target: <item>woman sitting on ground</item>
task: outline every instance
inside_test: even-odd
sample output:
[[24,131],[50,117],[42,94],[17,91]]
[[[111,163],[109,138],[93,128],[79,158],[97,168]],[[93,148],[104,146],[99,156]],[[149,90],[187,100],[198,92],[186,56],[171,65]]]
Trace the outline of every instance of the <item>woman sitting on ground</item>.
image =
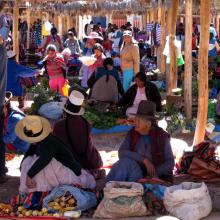
[[69,185],[79,185],[83,188],[95,188],[96,184],[93,176],[81,168],[80,164],[76,161],[66,145],[56,137],[51,134],[51,127],[49,121],[44,118],[37,116],[27,116],[16,125],[16,133],[18,137],[27,142],[31,143],[29,148],[25,155],[21,165],[21,169],[20,186],[19,191],[22,193],[36,192],[37,191],[44,192],[51,191],[55,187],[66,184]]
[[156,105],[156,111],[161,111],[162,108],[161,103],[161,97],[158,89],[155,84],[147,80],[145,73],[139,72],[135,77],[136,84],[135,84],[129,88],[129,89],[119,102],[117,103],[117,107],[123,107],[125,112],[128,117],[133,117],[132,113],[136,115],[139,104],[142,100],[148,100],[154,102]]
[[25,117],[25,114],[18,109],[14,108],[11,107],[10,98],[11,100],[12,94],[9,92],[7,92],[3,109],[4,115],[4,133],[3,140],[9,150],[14,150],[18,153],[25,153],[28,149],[30,144],[22,140],[16,135],[15,131],[15,127],[17,123]]
[[156,105],[150,101],[142,101],[139,105],[137,113],[135,119],[135,127],[130,130],[127,135],[119,150],[119,161],[114,164],[110,172],[107,177],[107,181],[125,181],[134,182],[147,176],[152,177],[156,177],[166,181],[172,181],[172,173],[174,165],[174,159],[170,143],[170,135],[161,128],[157,126],[156,121],[154,115],[156,109]]
[[98,101],[107,102],[117,102],[119,97],[119,93],[122,97],[124,94],[124,90],[120,80],[118,72],[114,67],[113,61],[112,58],[106,58],[103,63],[103,67],[97,68],[96,70],[89,79],[87,83],[89,88],[91,89],[90,94],[90,98]]
[[84,96],[80,91],[73,90],[70,95],[64,108],[64,110],[66,117],[62,120],[56,123],[54,127],[53,133],[64,142],[74,157],[80,164],[84,169],[92,171],[98,169],[103,165],[101,157],[98,151],[95,147],[92,142],[91,128],[89,123],[87,121],[83,116],[85,111],[82,105],[84,100]]

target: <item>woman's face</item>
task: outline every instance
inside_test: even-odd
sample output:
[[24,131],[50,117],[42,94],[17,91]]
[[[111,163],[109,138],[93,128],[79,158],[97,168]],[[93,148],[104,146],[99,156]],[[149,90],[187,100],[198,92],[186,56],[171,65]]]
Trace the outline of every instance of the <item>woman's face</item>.
[[100,57],[102,54],[102,52],[100,50],[96,49],[94,50],[94,54],[96,57]]
[[56,51],[50,50],[47,52],[48,58],[54,58],[56,55]]
[[144,82],[139,79],[140,78],[136,78],[135,80],[138,87],[139,88],[144,88],[145,87]]
[[123,38],[123,39],[125,43],[126,44],[131,43],[132,39],[132,37],[127,35],[126,34]]
[[152,125],[151,121],[145,120],[147,119],[143,119],[140,117],[136,117],[135,120],[135,130],[139,133],[143,135],[149,134],[150,128],[151,130],[151,125]]

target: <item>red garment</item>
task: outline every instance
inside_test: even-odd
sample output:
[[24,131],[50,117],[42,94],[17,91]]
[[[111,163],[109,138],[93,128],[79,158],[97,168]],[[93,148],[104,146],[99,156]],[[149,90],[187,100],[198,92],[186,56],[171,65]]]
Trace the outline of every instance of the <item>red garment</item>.
[[103,48],[108,51],[111,51],[112,49],[113,42],[110,40],[108,39],[104,41],[103,44]]
[[105,58],[106,58],[104,54],[102,52],[102,55],[98,57],[95,56],[96,60],[97,59],[93,65],[89,66],[90,73],[92,73],[97,69],[95,68],[102,67],[103,67],[103,63]]
[[62,56],[63,55],[58,54],[56,54],[56,57],[51,59],[49,58],[47,58],[47,62],[46,66],[48,74],[50,79],[61,78],[65,77],[64,76],[65,69],[65,65],[66,67],[65,62]]
[[[8,116],[5,116],[4,119],[4,135],[7,131],[7,128]],[[14,144],[8,143],[10,144],[6,144],[6,146],[8,149],[8,150],[12,151],[16,151],[16,148],[12,145]]]

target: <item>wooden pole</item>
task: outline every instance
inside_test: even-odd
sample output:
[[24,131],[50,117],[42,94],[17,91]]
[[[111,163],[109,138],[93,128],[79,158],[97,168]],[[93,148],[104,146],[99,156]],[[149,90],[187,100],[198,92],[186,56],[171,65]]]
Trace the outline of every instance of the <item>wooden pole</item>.
[[170,19],[169,24],[170,25],[169,30],[170,35],[169,36],[170,57],[170,62],[169,77],[168,90],[168,94],[169,96],[172,92],[172,89],[176,88],[177,84],[177,57],[176,48],[174,42],[175,42],[176,30],[177,14],[178,12],[179,0],[172,0],[172,7],[168,10],[170,10],[170,14],[169,19]]
[[17,3],[16,1],[13,9],[13,51],[15,52],[16,56],[16,61],[19,62],[19,37],[18,24],[19,12],[19,8]]
[[160,50],[161,57],[160,58],[160,70],[162,74],[163,72],[163,75],[166,71],[166,58],[163,54],[164,47],[165,47],[166,40],[166,36],[165,19],[165,6],[163,2],[161,2],[160,11],[160,15],[161,13],[160,17],[161,29]]
[[186,13],[185,20],[185,54],[185,63],[184,82],[184,104],[186,116],[187,119],[191,119],[192,117],[192,42],[192,14],[193,0],[186,0],[185,9],[185,15]]
[[58,15],[58,32],[61,37],[63,34],[63,27],[62,16],[60,15]]
[[31,23],[30,19],[31,21],[30,16],[30,12],[31,14],[30,9],[27,9],[26,12],[27,24],[28,28],[27,33],[27,44],[26,48],[29,49],[30,43],[30,30]]
[[219,38],[219,15],[217,15],[216,18],[216,31]]
[[200,22],[201,26],[200,43],[199,51],[198,70],[198,85],[199,89],[198,106],[197,121],[195,133],[193,145],[197,144],[203,141],[204,140],[206,124],[207,123],[208,101],[208,57],[209,37],[210,15],[211,0],[207,0],[205,1],[200,1]]
[[58,27],[59,21],[58,23],[59,18],[58,20],[58,16],[55,12],[54,15],[53,22],[55,27],[58,28]]

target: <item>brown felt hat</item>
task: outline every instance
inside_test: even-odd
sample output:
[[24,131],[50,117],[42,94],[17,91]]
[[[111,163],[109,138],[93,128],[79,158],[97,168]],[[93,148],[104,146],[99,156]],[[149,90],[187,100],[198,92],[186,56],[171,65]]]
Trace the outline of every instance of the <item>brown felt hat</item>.
[[155,119],[156,105],[154,102],[150,101],[146,100],[148,101],[142,100],[139,105],[138,108],[137,113],[133,115],[137,116],[141,116],[151,119]]

